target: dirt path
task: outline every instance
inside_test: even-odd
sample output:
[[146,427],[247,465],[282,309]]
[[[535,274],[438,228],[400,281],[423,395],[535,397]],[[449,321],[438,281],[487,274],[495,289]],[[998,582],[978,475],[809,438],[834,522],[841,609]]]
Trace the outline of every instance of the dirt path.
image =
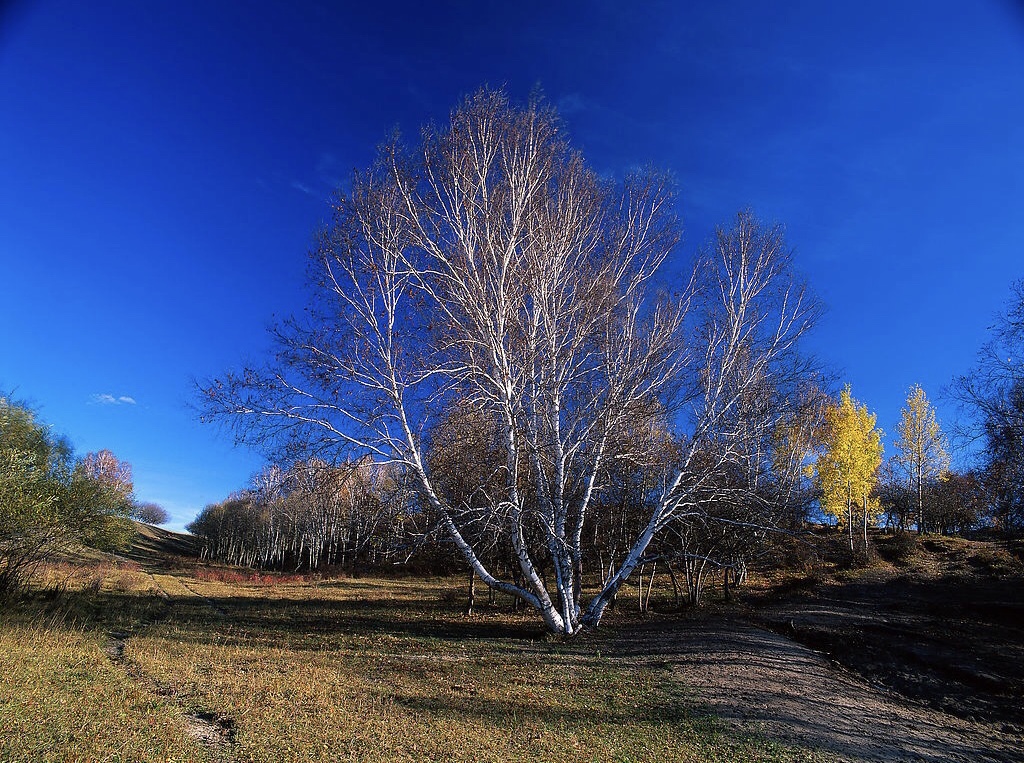
[[931,763],[954,761],[1024,761],[1024,738],[1018,733],[1005,733],[999,725],[968,721],[914,703],[902,696],[871,684],[827,660],[823,655],[775,633],[738,620],[714,617],[707,620],[642,627],[624,652],[667,655],[682,682],[696,691],[698,700],[713,714],[739,729],[758,733],[777,740],[819,749],[836,761],[924,761]]
[[[177,706],[182,713],[187,733],[207,749],[212,760],[218,763],[234,763],[233,751],[236,732],[234,719],[208,712],[191,709],[182,703],[173,688],[159,684],[143,674],[125,655],[126,645],[130,638],[154,624],[155,619],[137,622],[133,632],[115,631],[110,633],[104,650],[111,662],[122,670],[131,679],[146,686],[148,690]],[[148,571],[154,591],[167,605],[159,620],[167,616],[170,608],[177,602],[187,601],[196,602],[211,609],[220,617],[226,616],[224,610],[208,599],[197,593],[178,577],[170,574]]]

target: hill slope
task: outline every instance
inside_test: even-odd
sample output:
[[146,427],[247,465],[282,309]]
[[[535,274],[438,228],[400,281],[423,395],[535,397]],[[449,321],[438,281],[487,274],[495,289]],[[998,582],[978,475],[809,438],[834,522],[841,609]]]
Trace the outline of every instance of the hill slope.
[[154,564],[158,566],[165,566],[176,558],[183,557],[190,560],[195,560],[199,552],[198,540],[192,535],[172,531],[139,522],[133,521],[137,533],[130,548],[121,555],[143,564]]

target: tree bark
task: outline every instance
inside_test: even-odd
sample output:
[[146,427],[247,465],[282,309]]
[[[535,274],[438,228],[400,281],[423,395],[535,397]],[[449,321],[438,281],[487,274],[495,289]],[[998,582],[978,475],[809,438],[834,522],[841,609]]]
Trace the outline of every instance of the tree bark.
[[678,610],[680,606],[680,589],[679,584],[671,563],[668,563],[668,569],[673,589],[673,605],[674,609]]
[[865,557],[868,553],[868,499],[866,494],[863,500],[863,540]]
[[852,495],[848,494],[848,525],[849,545],[851,553],[855,552],[852,527],[853,518],[852,509]]
[[473,613],[473,609],[475,602],[475,590],[476,574],[475,570],[471,566],[469,574],[468,594],[467,599],[467,605],[465,614],[470,617]]

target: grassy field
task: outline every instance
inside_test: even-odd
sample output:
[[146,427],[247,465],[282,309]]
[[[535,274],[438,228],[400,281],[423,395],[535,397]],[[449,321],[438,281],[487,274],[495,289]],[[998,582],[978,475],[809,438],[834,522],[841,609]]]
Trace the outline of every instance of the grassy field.
[[0,761],[474,761],[557,760],[604,761],[788,761],[821,759],[813,753],[734,733],[704,711],[668,661],[618,648],[629,639],[629,624],[613,624],[583,639],[567,642],[545,638],[534,617],[495,608],[469,618],[461,615],[460,580],[369,579],[313,580],[245,576],[200,568],[173,571],[110,562],[81,566],[59,565],[46,569],[37,598],[0,615]]

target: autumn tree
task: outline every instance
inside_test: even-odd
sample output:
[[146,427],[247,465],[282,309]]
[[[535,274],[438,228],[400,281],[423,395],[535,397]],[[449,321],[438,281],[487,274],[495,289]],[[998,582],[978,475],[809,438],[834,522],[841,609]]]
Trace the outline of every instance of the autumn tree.
[[[384,145],[374,166],[353,178],[350,192],[338,195],[333,224],[323,233],[311,264],[315,289],[308,319],[291,321],[276,331],[279,349],[273,364],[212,380],[204,389],[207,417],[229,416],[241,438],[264,442],[279,435],[368,455],[403,470],[445,537],[484,583],[537,609],[550,631],[568,635],[597,624],[617,591],[643,561],[651,542],[679,517],[701,515],[720,482],[713,475],[741,466],[752,451],[740,442],[747,432],[771,429],[772,409],[759,406],[748,412],[759,419],[738,427],[738,410],[756,389],[772,389],[782,398],[800,338],[816,316],[816,305],[794,273],[781,231],[742,213],[695,262],[693,275],[667,290],[654,280],[680,237],[670,187],[664,175],[646,170],[617,185],[601,179],[568,144],[556,113],[540,99],[514,108],[503,93],[483,90],[463,101],[444,128],[428,127],[413,150],[394,140]],[[589,571],[583,538],[610,464],[643,458],[647,441],[624,435],[666,426],[666,415],[687,429],[677,458],[642,497],[633,537],[595,593],[584,599],[583,577]],[[492,432],[495,462],[482,491],[450,484],[432,468],[427,449],[434,428],[455,405],[471,405]],[[507,540],[517,573],[506,578],[485,559],[494,536],[476,532],[490,526]]]
[[909,482],[916,497],[917,517],[916,521],[918,533],[926,532],[925,495],[928,487],[936,482],[949,466],[948,443],[936,418],[935,409],[929,402],[922,387],[915,384],[910,389],[898,428],[899,437],[895,444],[895,458],[897,464]]
[[90,522],[90,531],[82,538],[87,544],[103,547],[121,547],[129,543],[135,531],[127,520],[135,511],[134,483],[131,464],[119,458],[108,449],[88,453],[77,462],[73,474],[71,499],[76,511],[85,516],[97,517],[96,521]]
[[71,446],[66,439],[55,435],[39,421],[31,409],[0,395],[0,598],[7,597],[18,590],[34,566],[55,552],[81,541],[107,550],[122,545],[130,538],[131,527],[126,520],[131,503],[124,500],[124,494],[110,485],[95,467],[96,459],[76,460]]
[[97,452],[91,452],[85,455],[79,463],[78,467],[84,475],[109,491],[113,498],[127,504],[133,502],[134,486],[132,468],[130,463],[120,460],[109,449],[104,449]]
[[823,442],[815,466],[822,510],[847,528],[851,553],[854,549],[854,506],[859,506],[862,521],[864,549],[867,550],[867,529],[869,522],[875,520],[879,511],[878,499],[873,493],[878,481],[877,474],[882,462],[881,430],[875,427],[876,415],[852,398],[849,384],[841,392],[839,401],[827,409]]

